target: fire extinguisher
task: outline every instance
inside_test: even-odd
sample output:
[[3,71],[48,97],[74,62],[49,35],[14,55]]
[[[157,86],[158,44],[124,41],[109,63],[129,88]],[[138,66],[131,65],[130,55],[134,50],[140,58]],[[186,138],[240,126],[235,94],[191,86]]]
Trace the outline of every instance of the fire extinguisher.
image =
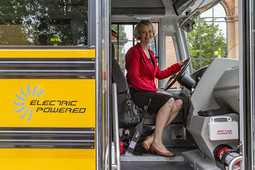
[[[223,144],[218,146],[214,149],[214,153],[215,159],[219,160],[220,162],[226,166],[232,165],[232,161],[235,161],[234,163],[235,166],[240,166],[240,161],[239,157],[240,158],[241,157],[239,153],[237,153],[237,150],[232,150],[234,149],[230,146],[225,144]],[[235,160],[239,160],[239,161],[237,161]]]

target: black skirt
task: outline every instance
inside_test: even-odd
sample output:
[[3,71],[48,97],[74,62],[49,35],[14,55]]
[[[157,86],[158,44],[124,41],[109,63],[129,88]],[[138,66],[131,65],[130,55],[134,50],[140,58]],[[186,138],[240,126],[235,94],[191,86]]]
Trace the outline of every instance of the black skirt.
[[176,98],[176,97],[164,94],[154,92],[150,91],[137,90],[133,88],[130,88],[130,91],[131,97],[136,106],[143,109],[145,105],[146,106],[147,106],[150,99],[151,99],[151,102],[148,109],[148,113],[153,114],[157,113],[160,108],[171,98]]

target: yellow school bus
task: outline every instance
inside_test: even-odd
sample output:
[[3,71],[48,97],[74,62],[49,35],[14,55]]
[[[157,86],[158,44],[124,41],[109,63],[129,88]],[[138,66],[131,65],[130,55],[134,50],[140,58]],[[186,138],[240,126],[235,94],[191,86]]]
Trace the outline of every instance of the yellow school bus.
[[[102,85],[96,84],[96,76],[102,75],[100,69],[96,69],[96,52],[95,48],[96,36],[96,15],[95,1],[88,0],[69,1],[62,0],[58,1],[2,1],[1,6],[1,24],[0,28],[1,40],[0,54],[1,76],[1,96],[6,96],[1,98],[1,128],[0,151],[2,155],[0,159],[1,165],[0,169],[10,170],[13,169],[53,169],[65,170],[76,169],[96,169],[96,141],[102,141],[101,136],[103,134],[102,127],[96,123],[98,118],[96,112],[102,113],[102,106],[96,107],[99,103],[95,100],[102,100]],[[98,115],[102,124],[102,115]]]

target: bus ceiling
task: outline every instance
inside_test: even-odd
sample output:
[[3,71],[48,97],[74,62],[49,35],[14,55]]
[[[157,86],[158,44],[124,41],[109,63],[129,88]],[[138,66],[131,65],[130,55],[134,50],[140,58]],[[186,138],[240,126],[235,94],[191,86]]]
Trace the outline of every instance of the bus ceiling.
[[[159,19],[174,19],[179,20],[181,25],[183,26],[187,25],[187,27],[191,24],[195,17],[206,11],[214,6],[222,0],[127,0],[112,0],[111,3],[112,22],[136,22],[143,19],[147,19],[156,22],[161,20]],[[185,31],[190,31],[186,27]]]

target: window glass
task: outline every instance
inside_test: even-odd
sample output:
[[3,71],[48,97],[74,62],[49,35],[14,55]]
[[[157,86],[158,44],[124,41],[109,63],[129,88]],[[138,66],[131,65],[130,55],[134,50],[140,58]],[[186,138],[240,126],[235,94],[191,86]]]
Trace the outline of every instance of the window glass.
[[[120,24],[116,23],[118,24],[112,24],[111,27],[114,32],[116,32],[117,36],[116,37],[112,36],[111,42],[113,43],[115,50],[115,54],[114,56],[117,60],[124,74],[125,72],[125,55],[130,48],[139,42],[139,41],[136,40],[133,35],[133,31],[135,27],[135,24]],[[156,58],[158,53],[157,51],[158,47],[157,49],[158,44],[157,42],[157,38],[155,38],[150,42],[149,47],[154,53]],[[155,37],[157,37],[158,34],[158,23],[153,23],[153,25],[156,31]]]
[[88,0],[24,0],[2,0],[0,8],[0,45],[22,45],[37,46],[44,45],[55,46],[64,45],[71,46],[76,45],[80,46],[87,45],[88,37],[87,31],[88,19]]
[[201,61],[201,65],[205,66],[210,64],[213,60],[214,59],[202,59]]
[[[166,65],[165,67],[167,68],[176,63],[177,63],[177,59],[175,50],[173,41],[172,36],[167,36],[165,37],[166,41],[166,49],[165,47],[166,53]],[[180,87],[180,84],[177,82],[176,81],[172,87]],[[169,78],[167,78],[166,81],[167,82]]]
[[126,38],[129,40],[132,40],[133,38],[133,25],[125,25],[124,29],[125,27],[124,31],[125,29],[126,34]]
[[213,8],[201,14],[196,20],[193,31],[187,34],[188,40],[188,45],[191,58],[193,71],[210,64],[214,58],[227,58],[227,30],[226,17],[226,13],[224,9],[220,3]]
[[212,13],[213,15],[213,11],[214,10],[210,9],[209,10],[205,12],[200,15],[200,18],[204,18],[207,17],[212,18],[213,17]]
[[215,32],[215,36],[214,34],[215,39],[225,39],[223,40],[227,39],[227,34],[226,30],[227,32],[227,27],[226,22],[214,22],[214,29],[217,29],[213,32]]
[[115,24],[114,24],[111,26],[113,31],[116,32],[116,37],[114,37],[112,36],[111,42],[113,43],[115,52],[115,58],[118,62],[124,74],[125,72],[125,55],[129,48],[131,48],[133,45],[133,25]]
[[215,17],[221,17],[226,16],[226,13],[222,5],[216,5],[213,9],[214,18]]
[[156,54],[156,45],[155,47],[156,43],[155,45],[155,39],[152,39],[150,43],[149,44],[149,49],[153,51],[154,54]]
[[212,40],[213,38],[214,25],[213,22],[207,22],[203,20],[200,20],[198,28],[198,32],[200,40]]

